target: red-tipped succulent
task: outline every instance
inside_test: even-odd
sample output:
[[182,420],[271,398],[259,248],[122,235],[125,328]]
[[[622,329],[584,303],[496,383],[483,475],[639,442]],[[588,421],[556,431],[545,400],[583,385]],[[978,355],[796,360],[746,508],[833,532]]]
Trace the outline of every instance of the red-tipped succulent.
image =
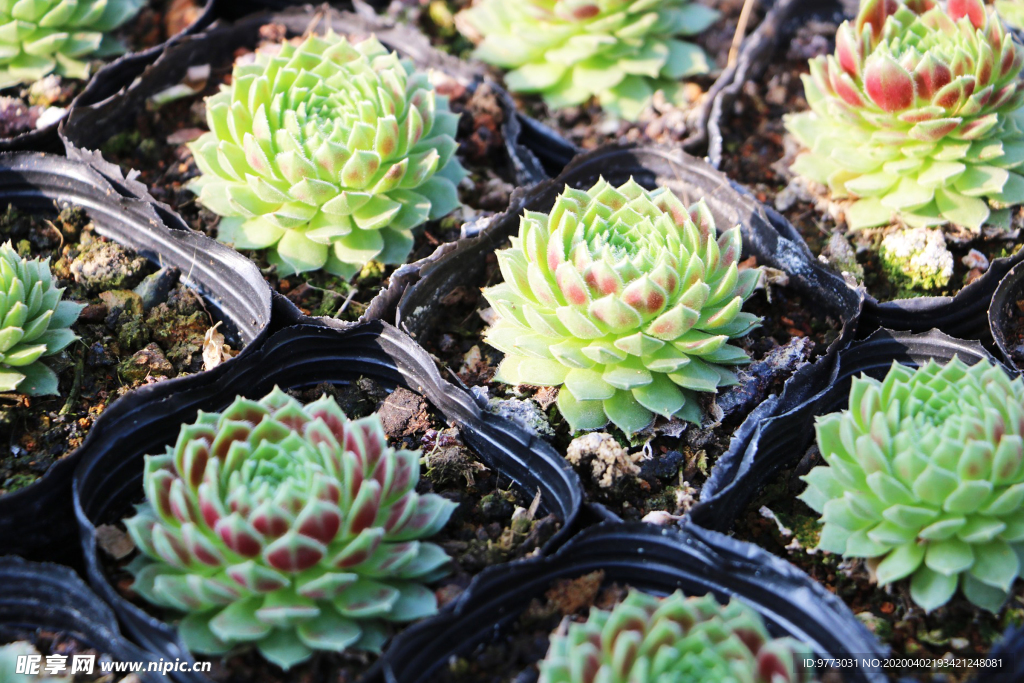
[[761,269],[739,269],[742,241],[739,226],[719,233],[709,209],[702,200],[687,208],[666,186],[650,192],[631,180],[617,188],[602,179],[587,191],[565,188],[548,214],[526,211],[511,248],[496,252],[505,281],[482,292],[499,315],[487,332],[487,343],[506,353],[495,378],[500,382],[561,387],[556,405],[573,430],[598,429],[610,421],[629,435],[645,428],[656,414],[700,423],[703,416],[699,394],[711,394],[738,381],[733,367],[750,362],[745,350],[729,343],[759,326],[761,318],[741,310],[757,284]]
[[978,0],[951,0],[943,6],[933,0],[864,0],[856,20],[844,22],[837,32],[835,54],[812,59],[804,84],[811,111],[787,117],[786,126],[807,149],[792,166],[799,175],[829,187],[833,199],[854,198],[845,215],[851,229],[885,225],[897,219],[915,227],[952,224],[978,230],[991,216],[991,209],[1001,210],[1024,201],[1024,109],[1024,87],[1018,77],[1024,62],[1024,52],[991,9]]
[[570,624],[566,634],[554,634],[546,657],[540,664],[540,683],[697,683],[801,683],[811,680],[811,671],[803,666],[806,647],[791,638],[771,638],[760,615],[736,599],[723,606],[710,594],[697,598],[686,598],[680,590],[665,598],[658,598],[632,589],[625,599],[609,612],[592,608],[587,622]]
[[132,588],[149,602],[185,613],[178,630],[186,645],[195,653],[224,653],[236,645],[255,645],[266,659],[286,669],[308,658],[314,650],[378,649],[386,636],[383,621],[408,622],[436,612],[435,594],[423,584],[445,573],[449,558],[438,545],[418,540],[432,536],[446,524],[454,505],[439,496],[414,492],[420,473],[419,453],[389,448],[378,415],[349,421],[332,398],[326,397],[304,406],[277,388],[258,402],[240,397],[222,413],[200,413],[196,423],[183,426],[175,446],[162,455],[146,457],[144,484],[146,500],[125,523],[141,554],[131,567],[136,579]]

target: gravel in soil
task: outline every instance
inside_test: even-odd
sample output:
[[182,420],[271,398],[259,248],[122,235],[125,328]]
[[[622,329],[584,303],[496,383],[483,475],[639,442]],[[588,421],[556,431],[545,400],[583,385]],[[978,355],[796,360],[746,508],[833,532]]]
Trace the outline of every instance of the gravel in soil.
[[[334,397],[348,417],[355,419],[374,413],[380,414],[390,446],[423,452],[421,475],[416,491],[421,494],[435,493],[458,504],[446,526],[431,541],[438,543],[452,558],[452,573],[432,585],[440,608],[455,600],[467,587],[474,576],[487,567],[530,556],[549,540],[561,525],[553,514],[541,516],[536,507],[538,499],[514,488],[511,481],[489,467],[465,443],[458,427],[444,423],[443,417],[419,394],[400,387],[389,393],[372,379],[362,378],[351,385],[338,387],[325,383],[309,389],[288,392],[306,404],[326,394]],[[244,650],[224,658],[205,658],[214,665],[209,676],[218,683],[302,683],[325,680],[343,682],[355,681],[377,658],[360,652],[333,653],[317,652],[312,659],[285,672],[264,660],[255,650]],[[137,553],[120,520],[132,512],[126,508],[99,528],[102,560],[109,578],[121,594],[155,617],[172,623],[177,615],[145,603],[131,591],[132,576],[124,568]]]
[[880,302],[917,296],[951,296],[982,275],[992,260],[1011,255],[1020,249],[1019,233],[1024,224],[1024,208],[1019,207],[1010,213],[1005,227],[987,226],[980,235],[948,227],[943,231],[947,248],[952,255],[953,271],[947,286],[930,289],[909,289],[906,283],[891,278],[881,265],[877,250],[886,235],[906,227],[901,225],[849,232],[843,217],[844,204],[828,201],[826,188],[809,186],[794,178],[789,167],[801,149],[795,139],[786,132],[783,120],[784,115],[808,110],[800,75],[809,73],[808,60],[813,57],[834,52],[835,23],[811,20],[798,29],[785,53],[772,60],[762,78],[744,84],[741,95],[723,123],[723,158],[721,170],[731,178],[751,189],[759,200],[778,209],[799,231],[813,252],[838,272],[845,271]]
[[[608,143],[650,143],[677,144],[694,133],[692,116],[696,107],[702,103],[715,79],[726,64],[744,0],[705,0],[700,3],[718,10],[722,15],[721,19],[709,29],[689,39],[702,47],[712,60],[712,73],[689,80],[684,87],[682,104],[674,104],[658,93],[636,122],[623,121],[607,116],[595,102],[555,111],[547,107],[539,96],[516,95],[518,109],[551,127],[577,146],[588,150]],[[472,0],[393,0],[387,10],[400,21],[407,21],[419,27],[437,48],[469,60],[474,46],[456,27],[455,14],[472,4]],[[760,3],[756,3],[748,24],[747,33],[755,29],[764,14]],[[502,71],[491,67],[491,76],[501,83]]]
[[178,282],[180,272],[171,268],[161,270],[134,252],[97,235],[84,209],[66,208],[50,221],[44,216],[23,214],[9,205],[0,216],[0,243],[10,240],[23,258],[49,258],[52,272],[64,290],[63,299],[87,304],[72,329],[81,338],[56,355],[43,359],[59,376],[60,396],[26,396],[12,391],[0,394],[0,495],[26,487],[44,474],[53,463],[74,451],[84,440],[95,419],[116,399],[138,386],[201,371],[204,367],[203,352],[206,333],[214,324],[201,297]]
[[[908,579],[879,588],[874,582],[872,569],[865,560],[843,560],[842,556],[815,549],[822,528],[817,514],[797,497],[807,486],[799,478],[815,466],[826,464],[813,444],[798,465],[775,476],[737,522],[735,536],[758,545],[794,564],[843,600],[870,631],[891,648],[893,657],[911,657],[921,659],[940,659],[948,653],[966,657],[984,657],[1007,627],[1024,625],[1024,581],[1018,580],[1007,604],[997,616],[976,608],[958,592],[949,603],[927,614],[910,599]],[[954,683],[970,680],[976,670],[939,667],[932,671],[900,672],[917,680],[943,680]]]
[[[134,128],[110,137],[100,147],[105,158],[121,166],[124,171],[137,170],[155,198],[172,206],[192,228],[215,237],[220,217],[199,205],[194,194],[185,187],[188,181],[200,174],[187,144],[208,130],[203,98],[215,94],[223,84],[230,83],[232,63],[211,64],[209,76],[188,83],[197,93],[156,107],[151,101],[137,116]],[[506,118],[496,92],[485,84],[471,91],[453,79],[435,72],[437,93],[450,97],[450,110],[461,115],[457,133],[457,156],[471,175],[458,186],[461,207],[441,220],[430,222],[418,230],[409,263],[426,256],[442,243],[458,240],[464,223],[505,209],[513,188],[514,172],[507,158],[502,128]],[[272,287],[286,296],[306,314],[356,321],[396,268],[372,261],[348,282],[320,270],[281,278],[260,251],[241,251],[258,265]],[[260,32],[263,42],[256,48],[270,47],[285,37],[285,27],[268,23]],[[240,58],[252,52],[241,48],[234,56]],[[350,35],[350,40],[361,40],[363,36]]]
[[[580,473],[589,501],[601,503],[626,520],[645,519],[665,523],[686,512],[695,502],[715,460],[726,451],[733,434],[750,412],[771,394],[779,393],[786,379],[802,365],[820,356],[837,336],[841,324],[813,311],[817,308],[786,284],[770,284],[771,302],[765,290],[756,291],[743,309],[764,317],[763,326],[738,342],[755,361],[742,373],[740,385],[716,396],[708,395],[704,408],[709,417],[702,427],[660,418],[631,440],[613,426],[607,426],[599,443],[593,436],[571,448],[573,435],[555,407],[558,390],[550,387],[510,386],[492,381],[503,354],[482,342],[487,323],[494,315],[479,290],[502,281],[495,254],[489,253],[479,281],[457,287],[441,298],[433,319],[440,321],[429,336],[417,340],[445,367],[479,395],[487,396],[492,411],[516,421],[544,437],[561,453],[567,456]],[[746,260],[745,267],[755,267],[754,259]]]
[[[12,137],[32,131],[59,120],[73,100],[88,84],[88,79],[69,78],[52,74],[32,83],[0,89],[0,138]],[[203,0],[152,0],[135,17],[114,33],[131,52],[137,52],[159,45],[186,28],[197,19],[203,8]],[[117,58],[113,57],[108,60],[92,60],[88,72],[93,75],[107,63]]]
[[[45,671],[47,657],[53,655],[67,657],[63,661],[66,668],[58,674],[60,678],[48,678],[44,675],[43,680],[64,683],[112,683],[116,681],[124,681],[128,683],[138,683],[138,677],[133,674],[102,673],[100,669],[101,662],[109,662],[114,661],[110,655],[97,650],[68,634],[44,628],[32,630],[2,626],[0,630],[0,646],[16,643],[32,645],[38,655],[42,655],[41,672]],[[92,673],[78,672],[71,676],[72,664],[74,656],[92,656],[94,664]],[[5,672],[5,676],[14,674]]]

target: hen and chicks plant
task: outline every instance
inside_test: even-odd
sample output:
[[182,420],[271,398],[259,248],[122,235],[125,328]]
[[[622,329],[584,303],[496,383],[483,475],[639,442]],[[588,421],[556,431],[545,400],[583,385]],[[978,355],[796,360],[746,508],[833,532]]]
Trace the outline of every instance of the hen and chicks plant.
[[410,63],[387,51],[374,37],[355,44],[330,31],[325,36],[312,35],[296,45],[285,41],[277,52],[257,51],[254,63],[234,66],[231,84],[205,102],[210,131],[189,145],[202,175],[189,185],[203,205],[222,217],[217,238],[239,249],[267,249],[267,257],[282,276],[321,269],[347,279],[372,260],[387,264],[404,264],[413,246],[413,229],[427,221],[440,218],[459,206],[456,187],[467,174],[455,156],[458,116],[450,111],[447,98],[436,93],[428,73],[414,70]]
[[1020,203],[1024,197],[1024,109],[1024,85],[1019,79],[1024,52],[993,11],[980,0],[951,0],[943,5],[933,0],[863,0],[857,19],[844,22],[837,32],[835,54],[811,59],[809,76],[803,78],[810,111],[786,117],[786,127],[806,149],[793,164],[794,172],[829,189],[832,198],[853,200],[844,213],[851,230],[890,224],[895,218],[915,228],[951,224],[978,232],[993,211]]
[[680,38],[700,34],[718,20],[718,12],[690,0],[524,0],[516,3],[505,0],[483,0],[458,15],[456,22],[463,32],[480,40],[473,56],[483,61],[508,70],[504,80],[511,91],[539,93],[553,109],[580,105],[595,97],[607,112],[635,121],[655,92],[661,89],[671,101],[680,95],[680,79],[707,73],[712,63],[701,48]]
[[547,656],[540,664],[540,683],[629,683],[646,681],[740,683],[794,683],[811,681],[811,672],[801,665],[807,648],[790,638],[771,638],[759,614],[735,598],[725,605],[719,604],[712,595],[686,598],[680,590],[662,599],[633,589],[610,611],[591,608],[587,621],[569,624],[567,632],[552,635]]
[[0,246],[0,391],[16,391],[30,395],[54,395],[58,393],[58,377],[41,359],[58,353],[79,337],[70,329],[85,305],[62,300],[63,290],[51,272],[48,260],[31,260],[20,257],[9,241]]
[[1005,602],[1024,558],[1024,379],[1010,379],[1001,368],[983,360],[969,367],[956,358],[943,366],[932,360],[916,371],[895,362],[882,382],[865,376],[852,379],[848,409],[819,418],[816,423],[817,445],[828,466],[816,466],[804,478],[808,486],[800,498],[823,517],[819,548],[851,558],[869,558],[880,586],[910,577],[910,597],[928,612],[948,602],[959,588],[973,604],[996,613]]
[[136,577],[132,589],[150,603],[184,613],[178,632],[191,651],[218,655],[238,645],[254,645],[266,659],[286,669],[309,658],[314,651],[379,650],[387,635],[386,622],[409,622],[437,612],[436,596],[424,584],[446,574],[449,558],[438,545],[425,541],[444,526],[456,505],[435,494],[418,494],[415,490],[420,474],[419,452],[389,448],[379,415],[349,421],[331,396],[303,405],[277,388],[259,401],[239,398],[221,413],[200,413],[196,422],[182,427],[177,442],[162,455],[146,456],[143,484],[147,500],[125,524],[141,554],[130,567]]
[[87,58],[113,56],[124,52],[124,46],[109,33],[136,15],[146,0],[0,0],[0,88],[32,83],[51,73],[72,78],[85,78],[88,74]]
[[700,395],[738,382],[733,367],[750,361],[745,351],[729,343],[759,326],[760,318],[740,310],[759,280],[759,268],[740,270],[741,237],[739,226],[718,234],[711,213],[702,201],[688,208],[666,187],[650,192],[631,180],[617,188],[602,179],[587,191],[566,187],[548,214],[526,210],[511,248],[496,252],[504,282],[482,292],[499,317],[486,333],[486,342],[505,353],[495,379],[506,383],[561,387],[556,405],[573,430],[601,428],[610,421],[629,435],[647,426],[655,415],[701,422]]

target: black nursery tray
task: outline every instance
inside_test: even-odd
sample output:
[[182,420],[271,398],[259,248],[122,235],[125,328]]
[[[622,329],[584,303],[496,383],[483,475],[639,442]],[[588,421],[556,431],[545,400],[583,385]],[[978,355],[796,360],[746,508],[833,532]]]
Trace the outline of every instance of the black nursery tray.
[[[141,663],[147,667],[155,658],[126,640],[120,633],[115,614],[70,568],[48,563],[32,563],[15,556],[0,557],[0,644],[15,640],[31,641],[37,636],[53,636],[80,649],[88,648],[94,652],[94,671],[99,674],[98,655],[107,655],[116,661]],[[163,680],[157,673],[142,671],[135,675],[147,683]],[[65,661],[70,672],[73,658],[69,656]],[[13,675],[14,671],[4,671],[4,677]]]
[[[641,523],[604,523],[581,532],[555,555],[538,560],[489,569],[477,577],[467,591],[450,610],[399,635],[377,667],[375,680],[390,683],[425,683],[436,680],[443,669],[458,658],[479,656],[487,646],[501,639],[535,598],[541,598],[558,579],[574,579],[600,570],[605,584],[616,583],[663,595],[681,589],[686,596],[713,593],[721,602],[734,595],[762,614],[773,636],[789,635],[808,645],[817,657],[882,659],[887,652],[839,599],[791,565],[753,546],[689,524],[680,529],[663,528]],[[843,680],[848,683],[877,682],[888,680],[879,669],[868,666],[843,670]]]
[[[327,6],[304,5],[273,12],[246,15],[227,24],[214,26],[171,47],[121,96],[92,106],[76,108],[62,129],[62,135],[68,148],[99,149],[117,132],[133,126],[136,115],[143,110],[150,97],[182,81],[190,67],[198,65],[232,63],[236,49],[255,46],[260,41],[260,28],[270,23],[284,27],[290,36],[301,35],[312,27],[322,31],[330,28],[343,35],[375,35],[387,47],[412,60],[417,66],[446,74],[472,92],[485,86],[494,93],[503,115],[500,131],[504,142],[501,153],[489,160],[490,165],[514,181],[514,186],[528,186],[549,176],[532,150],[564,150],[567,144],[535,123],[524,123],[516,113],[513,99],[495,83],[467,64],[435,50],[420,33],[413,28],[363,13],[344,12]],[[392,318],[396,289],[369,302],[361,320]],[[292,322],[315,322],[343,328],[349,324],[331,318],[305,316],[290,300],[282,300],[281,309]],[[416,270],[416,264],[406,264],[391,275],[391,282],[398,288]],[[259,7],[235,4],[224,9],[230,17]]]
[[[150,199],[141,186],[118,177],[107,177],[79,160],[35,153],[0,154],[0,205],[11,204],[33,215],[56,215],[58,206],[74,205],[86,209],[99,235],[132,249],[155,265],[176,267],[182,272],[182,281],[202,296],[213,318],[222,322],[224,335],[236,349],[259,340],[270,322],[271,296],[257,269],[242,256],[206,237],[188,230],[173,215]],[[81,449],[56,462],[39,481],[0,498],[0,547],[3,551],[43,558],[56,557],[74,547],[70,491],[71,477]],[[154,387],[150,384],[117,401],[116,408],[135,404]],[[180,380],[171,379],[166,382],[175,386]]]
[[969,366],[983,359],[998,363],[978,342],[955,339],[937,330],[922,334],[878,329],[872,335],[840,352],[834,362],[806,366],[780,396],[773,416],[753,426],[748,438],[735,440],[726,454],[722,456],[702,492],[701,502],[691,510],[692,520],[708,528],[728,531],[757,493],[781,468],[795,466],[815,437],[814,418],[846,407],[852,378],[863,373],[876,378],[883,378],[894,361],[917,368],[931,359],[944,363],[956,356]]
[[106,65],[90,78],[85,88],[70,104],[66,113],[61,119],[42,128],[7,138],[0,137],[0,152],[31,151],[59,152],[62,146],[59,135],[60,128],[69,118],[73,110],[111,101],[121,90],[127,87],[151,64],[170,46],[183,37],[196,33],[210,24],[214,19],[216,0],[205,0],[202,10],[195,20],[179,34],[171,37],[163,43],[141,51],[127,54]]
[[[583,495],[577,475],[555,451],[531,434],[497,416],[482,412],[471,396],[442,380],[429,356],[409,338],[384,322],[373,321],[342,330],[310,325],[290,327],[278,333],[237,363],[197,376],[177,386],[156,385],[142,404],[112,408],[98,421],[74,480],[74,500],[88,577],[95,590],[114,607],[134,640],[166,658],[192,658],[173,629],[122,598],[105,572],[97,545],[96,526],[116,522],[140,496],[144,455],[158,452],[176,439],[180,425],[192,421],[198,410],[221,410],[237,396],[260,397],[277,385],[284,389],[308,389],[325,383],[342,386],[367,377],[388,389],[404,387],[421,394],[448,422],[458,426],[467,444],[492,469],[528,500],[539,494],[539,515],[554,514],[560,527],[540,550],[554,548],[573,532]],[[175,672],[175,681],[209,682],[204,675]]]

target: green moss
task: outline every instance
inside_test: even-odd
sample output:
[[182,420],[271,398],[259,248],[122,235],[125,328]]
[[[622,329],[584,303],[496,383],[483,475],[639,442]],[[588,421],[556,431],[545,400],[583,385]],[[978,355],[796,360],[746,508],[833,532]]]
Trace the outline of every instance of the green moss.
[[38,475],[22,473],[11,477],[4,482],[1,488],[9,494],[21,489],[25,488],[38,480]]
[[889,234],[883,239],[878,253],[881,266],[890,282],[897,287],[899,298],[916,296],[946,287],[949,283],[954,268],[953,257],[946,247],[941,231],[916,228]]
[[111,156],[111,155],[120,156],[134,154],[139,147],[142,141],[140,132],[136,129],[115,134],[111,137],[102,145],[101,150],[104,155]]

